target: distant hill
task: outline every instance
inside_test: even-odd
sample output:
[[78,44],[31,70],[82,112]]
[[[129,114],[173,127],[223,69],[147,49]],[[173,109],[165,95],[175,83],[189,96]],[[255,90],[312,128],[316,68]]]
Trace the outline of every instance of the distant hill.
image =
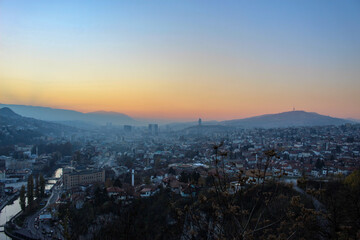
[[3,107],[7,107],[11,109],[16,113],[26,117],[34,118],[46,121],[59,122],[63,124],[69,125],[73,126],[79,124],[79,122],[84,122],[88,124],[95,124],[104,125],[110,122],[114,125],[133,124],[137,124],[136,120],[133,119],[125,114],[113,112],[103,112],[105,111],[86,113],[82,113],[77,111],[62,109],[58,109],[46,107],[20,105],[4,104],[0,104],[0,108]]
[[55,123],[38,120],[33,118],[23,117],[21,115],[17,114],[9,108],[5,107],[6,108],[0,108],[0,146],[6,145],[26,143],[26,144],[33,143],[37,139],[43,136],[59,136],[63,134],[72,134],[78,130],[74,128],[59,124]]
[[224,121],[220,123],[228,126],[233,126],[245,128],[281,128],[290,127],[313,126],[340,125],[347,123],[351,123],[353,122],[348,120],[317,114],[317,113],[301,111],[289,111],[291,112],[286,112],[274,114],[270,114],[253,117],[243,119],[239,119]]
[[56,123],[39,120],[32,118],[24,117],[18,114],[17,114],[9,108],[5,107],[6,108],[0,108],[0,126],[12,126],[17,128],[18,129],[28,129],[35,130],[41,133],[52,134],[59,134],[63,131],[68,131],[70,132],[75,130],[75,128],[70,127]]
[[5,107],[4,108],[0,108],[0,117],[11,118],[11,119],[16,118],[20,118],[22,117],[18,114],[17,114],[10,109],[11,108]]

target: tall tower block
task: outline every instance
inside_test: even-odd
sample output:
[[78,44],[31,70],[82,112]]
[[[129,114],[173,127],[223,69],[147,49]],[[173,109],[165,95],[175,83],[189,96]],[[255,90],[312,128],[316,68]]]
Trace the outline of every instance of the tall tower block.
[[132,169],[132,186],[134,186],[134,169]]

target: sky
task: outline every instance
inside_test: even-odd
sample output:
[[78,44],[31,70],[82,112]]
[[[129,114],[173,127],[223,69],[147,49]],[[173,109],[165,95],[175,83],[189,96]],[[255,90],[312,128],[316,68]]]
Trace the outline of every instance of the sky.
[[198,0],[164,1],[107,1],[65,1],[0,0],[0,103],[30,105],[69,109],[87,112],[102,110],[121,112],[133,117],[184,120],[193,120],[200,117],[206,120],[219,120],[241,118],[264,114],[289,111],[293,108],[338,117],[360,119],[360,1],[299,0],[289,1],[229,1]]

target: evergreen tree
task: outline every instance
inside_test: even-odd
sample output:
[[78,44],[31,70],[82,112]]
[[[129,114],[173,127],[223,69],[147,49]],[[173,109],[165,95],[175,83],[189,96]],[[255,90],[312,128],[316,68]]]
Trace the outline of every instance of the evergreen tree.
[[179,181],[182,182],[187,183],[189,181],[190,177],[188,174],[183,171],[182,171],[180,175]]
[[40,181],[39,179],[40,185],[40,196],[42,199],[45,195],[45,183],[46,183],[44,178],[42,174],[40,174]]
[[24,211],[25,209],[26,203],[25,205],[26,198],[25,194],[26,194],[25,186],[23,184],[20,190],[20,205],[22,210]]
[[38,199],[40,199],[40,193],[39,178],[37,177],[35,177],[35,197]]
[[31,174],[28,178],[27,189],[28,204],[30,207],[32,203],[34,199],[34,197],[33,193],[34,187],[33,177]]
[[197,184],[199,180],[200,176],[200,174],[198,172],[194,171],[193,171],[191,175],[191,178],[193,182]]
[[318,169],[322,169],[324,165],[324,162],[319,159],[318,158],[315,164],[315,167]]
[[122,188],[120,187],[122,187],[122,183],[120,179],[118,178],[117,178],[114,183],[113,186],[118,187]]
[[169,174],[176,175],[176,172],[171,166],[168,171]]
[[94,200],[95,206],[99,207],[100,206],[105,202],[108,200],[109,200],[108,197],[106,189],[107,188],[103,188],[103,189],[99,187],[98,186],[95,190],[94,195]]

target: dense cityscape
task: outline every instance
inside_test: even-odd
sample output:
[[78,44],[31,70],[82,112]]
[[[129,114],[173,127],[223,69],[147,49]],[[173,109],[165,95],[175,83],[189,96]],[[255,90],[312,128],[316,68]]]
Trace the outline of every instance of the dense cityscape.
[[[0,109],[3,123],[10,118],[6,125],[2,125],[0,134],[1,140],[1,208],[12,202],[23,210],[2,223],[9,236],[30,239],[89,239],[107,236],[101,239],[140,238],[134,233],[125,231],[121,233],[106,232],[119,218],[118,214],[122,214],[141,204],[157,206],[157,201],[167,201],[168,208],[164,214],[159,210],[160,219],[153,221],[167,229],[176,226],[177,230],[170,235],[163,234],[170,239],[185,239],[193,237],[199,238],[200,230],[192,236],[187,230],[181,230],[189,224],[175,211],[191,203],[195,204],[210,191],[217,188],[217,177],[224,186],[224,191],[232,195],[265,182],[290,186],[292,190],[305,196],[307,190],[316,189],[313,185],[320,183],[327,184],[333,181],[342,181],[353,173],[359,174],[360,162],[360,124],[350,124],[307,127],[263,128],[223,128],[218,125],[206,125],[200,120],[193,125],[180,130],[174,130],[171,125],[150,124],[146,126],[114,126],[110,123],[91,130],[86,130],[63,126],[63,130],[58,133],[56,124],[52,132],[33,134],[49,123],[20,116],[8,108]],[[30,137],[8,145],[6,141],[17,135],[17,131],[31,131]],[[149,231],[149,239],[159,238],[156,234]],[[217,239],[222,232],[215,232],[213,238]],[[83,216],[84,212],[92,212],[91,216]],[[360,234],[354,228],[351,234]],[[80,223],[88,227],[82,229]],[[334,234],[328,229],[326,234]],[[273,151],[273,155],[269,155],[269,151]],[[33,192],[29,193],[29,185]],[[33,144],[26,143],[29,139]]]

